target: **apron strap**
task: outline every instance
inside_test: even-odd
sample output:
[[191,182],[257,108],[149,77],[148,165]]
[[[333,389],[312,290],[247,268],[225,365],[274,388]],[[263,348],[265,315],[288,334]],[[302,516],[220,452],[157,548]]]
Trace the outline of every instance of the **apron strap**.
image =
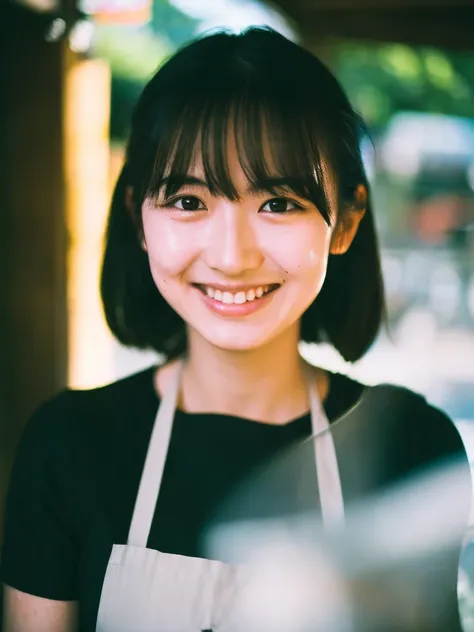
[[317,478],[323,523],[328,528],[341,527],[344,523],[344,503],[336,452],[332,433],[329,421],[322,405],[318,390],[313,376],[309,370],[306,372],[308,389],[310,400],[312,429],[313,437],[311,438],[314,448]]
[[146,547],[158,497],[166,461],[176,407],[178,399],[182,365],[180,361],[161,400],[150,438],[130,527],[127,544],[131,546]]
[[[152,431],[132,517],[127,543],[131,546],[146,547],[160,489],[168,451],[175,412],[178,399],[182,366],[182,361],[180,361],[173,375],[159,407]],[[312,429],[313,436],[311,440],[314,446],[317,478],[323,521],[326,527],[341,526],[344,521],[344,505],[336,453],[328,419],[322,406],[315,382],[314,374],[308,369],[305,373],[310,400]]]

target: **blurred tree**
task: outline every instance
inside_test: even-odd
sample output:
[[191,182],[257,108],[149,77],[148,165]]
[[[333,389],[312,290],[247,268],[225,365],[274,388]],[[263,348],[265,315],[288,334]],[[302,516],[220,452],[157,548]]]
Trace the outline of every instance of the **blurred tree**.
[[400,44],[383,45],[354,43],[348,44],[338,44],[334,51],[332,65],[356,107],[375,131],[384,126],[396,111],[404,110],[433,112],[472,117],[474,113],[473,103],[474,95],[474,70],[473,55],[468,53],[449,52],[430,48],[416,48]]
[[[387,124],[395,114],[401,111],[431,113],[474,118],[474,55],[470,52],[448,51],[434,48],[414,47],[402,44],[384,44],[353,42],[341,42],[333,45],[329,63],[342,83],[356,109],[361,113],[368,125],[377,150]],[[376,159],[373,185],[375,207],[380,210],[377,217],[382,242],[386,245],[413,243],[412,217],[417,204],[416,194],[419,188],[416,173],[397,176],[386,171]],[[448,171],[446,167],[436,186],[448,186]],[[437,192],[432,182],[429,187],[431,196]],[[457,189],[449,182],[449,190],[452,194]]]
[[185,14],[167,0],[154,0],[152,18],[152,28],[155,33],[167,39],[174,49],[180,47],[194,37],[199,21],[186,14]]
[[112,81],[110,133],[112,141],[123,142],[127,136],[132,111],[144,85],[157,68],[169,54],[171,50],[167,43],[163,39],[157,38],[148,27],[139,29],[120,26],[101,26],[96,29],[93,47],[93,54],[108,61],[111,67]]
[[193,37],[198,22],[178,9],[167,0],[154,0],[151,24],[142,27],[110,26],[97,26],[93,44],[93,54],[108,61],[112,71],[112,97],[110,130],[112,142],[123,142],[127,136],[132,110],[145,84],[167,57],[177,48]]
[[119,77],[143,85],[155,71],[157,67],[171,52],[171,48],[165,38],[157,37],[149,27],[134,28],[121,26],[99,26],[96,31],[94,42],[94,54],[105,59],[109,62],[113,77]]

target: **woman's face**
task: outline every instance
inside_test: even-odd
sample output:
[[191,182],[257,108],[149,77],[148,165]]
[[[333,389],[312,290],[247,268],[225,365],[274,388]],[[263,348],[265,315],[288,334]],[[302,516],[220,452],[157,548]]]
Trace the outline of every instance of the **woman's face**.
[[[318,294],[324,282],[330,248],[341,250],[341,240],[334,246],[333,233],[313,203],[292,194],[283,186],[277,196],[261,191],[250,190],[235,151],[230,149],[229,172],[239,195],[238,201],[211,195],[205,183],[202,166],[197,162],[188,174],[189,182],[168,201],[162,193],[158,200],[146,199],[142,207],[143,237],[152,275],[158,289],[170,305],[183,319],[189,327],[213,345],[226,350],[250,350],[270,342],[288,330],[298,326],[299,319]],[[335,209],[335,192],[330,196]]]

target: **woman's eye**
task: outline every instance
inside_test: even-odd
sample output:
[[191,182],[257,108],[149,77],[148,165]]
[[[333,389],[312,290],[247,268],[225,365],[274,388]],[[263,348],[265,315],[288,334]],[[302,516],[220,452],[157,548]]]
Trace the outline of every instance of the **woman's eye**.
[[262,206],[261,210],[263,211],[275,213],[283,213],[303,209],[300,205],[293,201],[289,199],[285,198],[275,198],[268,201]]
[[180,210],[189,211],[193,211],[202,210],[206,208],[202,202],[197,197],[191,196],[182,196],[184,197],[177,198],[169,203],[168,205]]

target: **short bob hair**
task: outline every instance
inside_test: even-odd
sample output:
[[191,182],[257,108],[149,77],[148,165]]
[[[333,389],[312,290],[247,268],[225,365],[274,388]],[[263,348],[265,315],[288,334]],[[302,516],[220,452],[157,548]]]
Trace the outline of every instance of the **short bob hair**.
[[[240,163],[250,183],[269,191],[268,181],[276,175],[294,180],[294,193],[314,202],[327,223],[357,207],[357,189],[364,184],[368,193],[366,211],[352,245],[345,255],[330,255],[326,279],[319,295],[303,315],[301,323],[301,340],[308,343],[329,341],[347,361],[358,361],[373,343],[384,317],[384,297],[381,270],[368,184],[361,156],[360,145],[366,129],[334,76],[318,59],[301,47],[269,28],[251,28],[240,34],[221,32],[203,37],[182,49],[163,65],[144,89],[134,112],[125,163],[114,192],[109,216],[101,281],[101,293],[108,325],[118,340],[128,346],[153,349],[170,359],[184,352],[187,344],[185,323],[168,304],[157,289],[151,275],[147,256],[141,246],[141,207],[146,196],[157,195],[164,176],[168,195],[176,192],[198,146],[210,192],[236,200],[237,195],[227,167],[227,136],[229,128],[233,129]],[[330,209],[324,174],[330,171],[337,189],[338,209]],[[126,203],[127,189],[132,191],[132,205]],[[269,151],[264,152],[263,134]],[[267,164],[270,152],[272,165]]]

